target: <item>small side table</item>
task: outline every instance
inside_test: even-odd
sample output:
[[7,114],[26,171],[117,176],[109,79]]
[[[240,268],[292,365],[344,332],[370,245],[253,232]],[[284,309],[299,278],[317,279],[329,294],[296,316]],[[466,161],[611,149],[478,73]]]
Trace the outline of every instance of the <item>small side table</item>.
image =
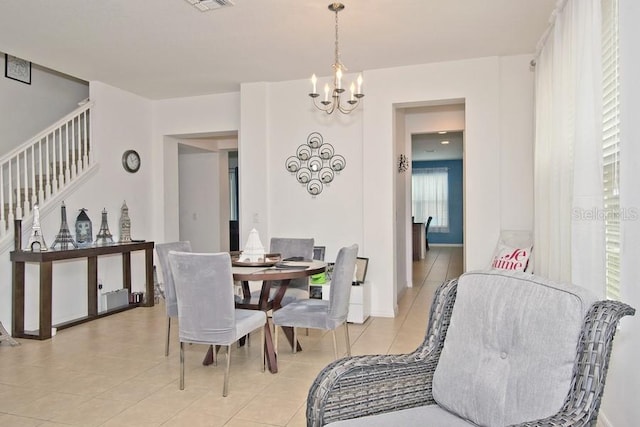
[[16,346],[21,344],[13,338],[7,331],[4,327],[0,321],[0,343],[6,341],[12,346]]
[[[351,288],[349,310],[347,320],[348,322],[362,324],[370,317],[370,303],[371,297],[370,293],[371,285],[368,280],[360,285],[352,285]],[[331,282],[327,280],[326,284],[320,285],[312,285],[313,287],[317,286],[321,288],[322,298],[324,300],[329,300],[331,287],[330,286]]]

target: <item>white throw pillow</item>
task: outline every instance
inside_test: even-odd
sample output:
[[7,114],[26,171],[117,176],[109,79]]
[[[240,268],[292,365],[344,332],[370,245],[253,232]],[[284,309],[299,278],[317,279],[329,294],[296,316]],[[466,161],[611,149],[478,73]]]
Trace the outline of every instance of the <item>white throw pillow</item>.
[[491,266],[492,269],[512,271],[525,271],[528,265],[529,259],[531,255],[532,248],[531,246],[525,247],[512,247],[500,242],[497,246],[492,259]]

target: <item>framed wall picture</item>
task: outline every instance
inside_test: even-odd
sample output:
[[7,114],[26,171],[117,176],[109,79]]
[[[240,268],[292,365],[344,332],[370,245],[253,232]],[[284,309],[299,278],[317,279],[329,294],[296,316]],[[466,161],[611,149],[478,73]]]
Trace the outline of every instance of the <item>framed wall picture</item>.
[[31,84],[31,62],[11,55],[5,54],[5,77],[15,80],[19,81],[26,84]]
[[367,270],[368,268],[369,258],[357,257],[356,262],[356,282],[353,283],[359,285],[364,283],[366,278]]
[[324,261],[326,247],[324,246],[314,246],[313,249],[313,259],[316,260]]

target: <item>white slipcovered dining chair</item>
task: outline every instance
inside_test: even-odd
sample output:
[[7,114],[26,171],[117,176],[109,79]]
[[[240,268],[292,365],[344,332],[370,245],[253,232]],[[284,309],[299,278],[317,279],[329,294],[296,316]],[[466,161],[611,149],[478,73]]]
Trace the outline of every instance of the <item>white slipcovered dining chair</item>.
[[157,244],[155,246],[159,261],[163,279],[164,287],[164,292],[165,306],[167,318],[167,329],[165,351],[165,356],[169,356],[169,350],[171,327],[171,318],[178,318],[178,310],[173,277],[171,273],[168,257],[169,251],[192,252],[190,241],[177,241],[172,242]]
[[180,350],[180,390],[184,389],[184,343],[226,346],[227,359],[224,377],[223,396],[227,396],[228,392],[229,373],[232,344],[253,331],[260,329],[261,366],[264,373],[265,360],[264,355],[266,314],[259,310],[235,309],[234,287],[230,254],[226,253],[199,253],[170,251],[168,255],[172,274],[174,279],[178,309]]
[[344,325],[347,354],[350,355],[350,343],[347,323],[351,286],[355,270],[358,246],[356,244],[341,248],[336,259],[331,281],[331,291],[329,301],[313,299],[305,299],[297,300],[273,312],[272,317],[275,327],[275,346],[277,350],[278,326],[293,327],[293,351],[295,354],[297,340],[296,327],[331,330],[333,337],[334,357],[338,359],[336,336],[335,331],[340,325]]

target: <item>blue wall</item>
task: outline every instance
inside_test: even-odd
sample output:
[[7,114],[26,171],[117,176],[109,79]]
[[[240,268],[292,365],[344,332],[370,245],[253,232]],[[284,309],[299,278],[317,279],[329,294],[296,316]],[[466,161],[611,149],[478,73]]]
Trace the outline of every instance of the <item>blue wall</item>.
[[449,173],[448,177],[449,189],[449,206],[450,224],[449,233],[435,233],[429,230],[428,237],[429,243],[456,244],[463,244],[463,187],[462,160],[444,160],[440,161],[412,161],[412,168],[440,168],[444,167],[448,168]]

